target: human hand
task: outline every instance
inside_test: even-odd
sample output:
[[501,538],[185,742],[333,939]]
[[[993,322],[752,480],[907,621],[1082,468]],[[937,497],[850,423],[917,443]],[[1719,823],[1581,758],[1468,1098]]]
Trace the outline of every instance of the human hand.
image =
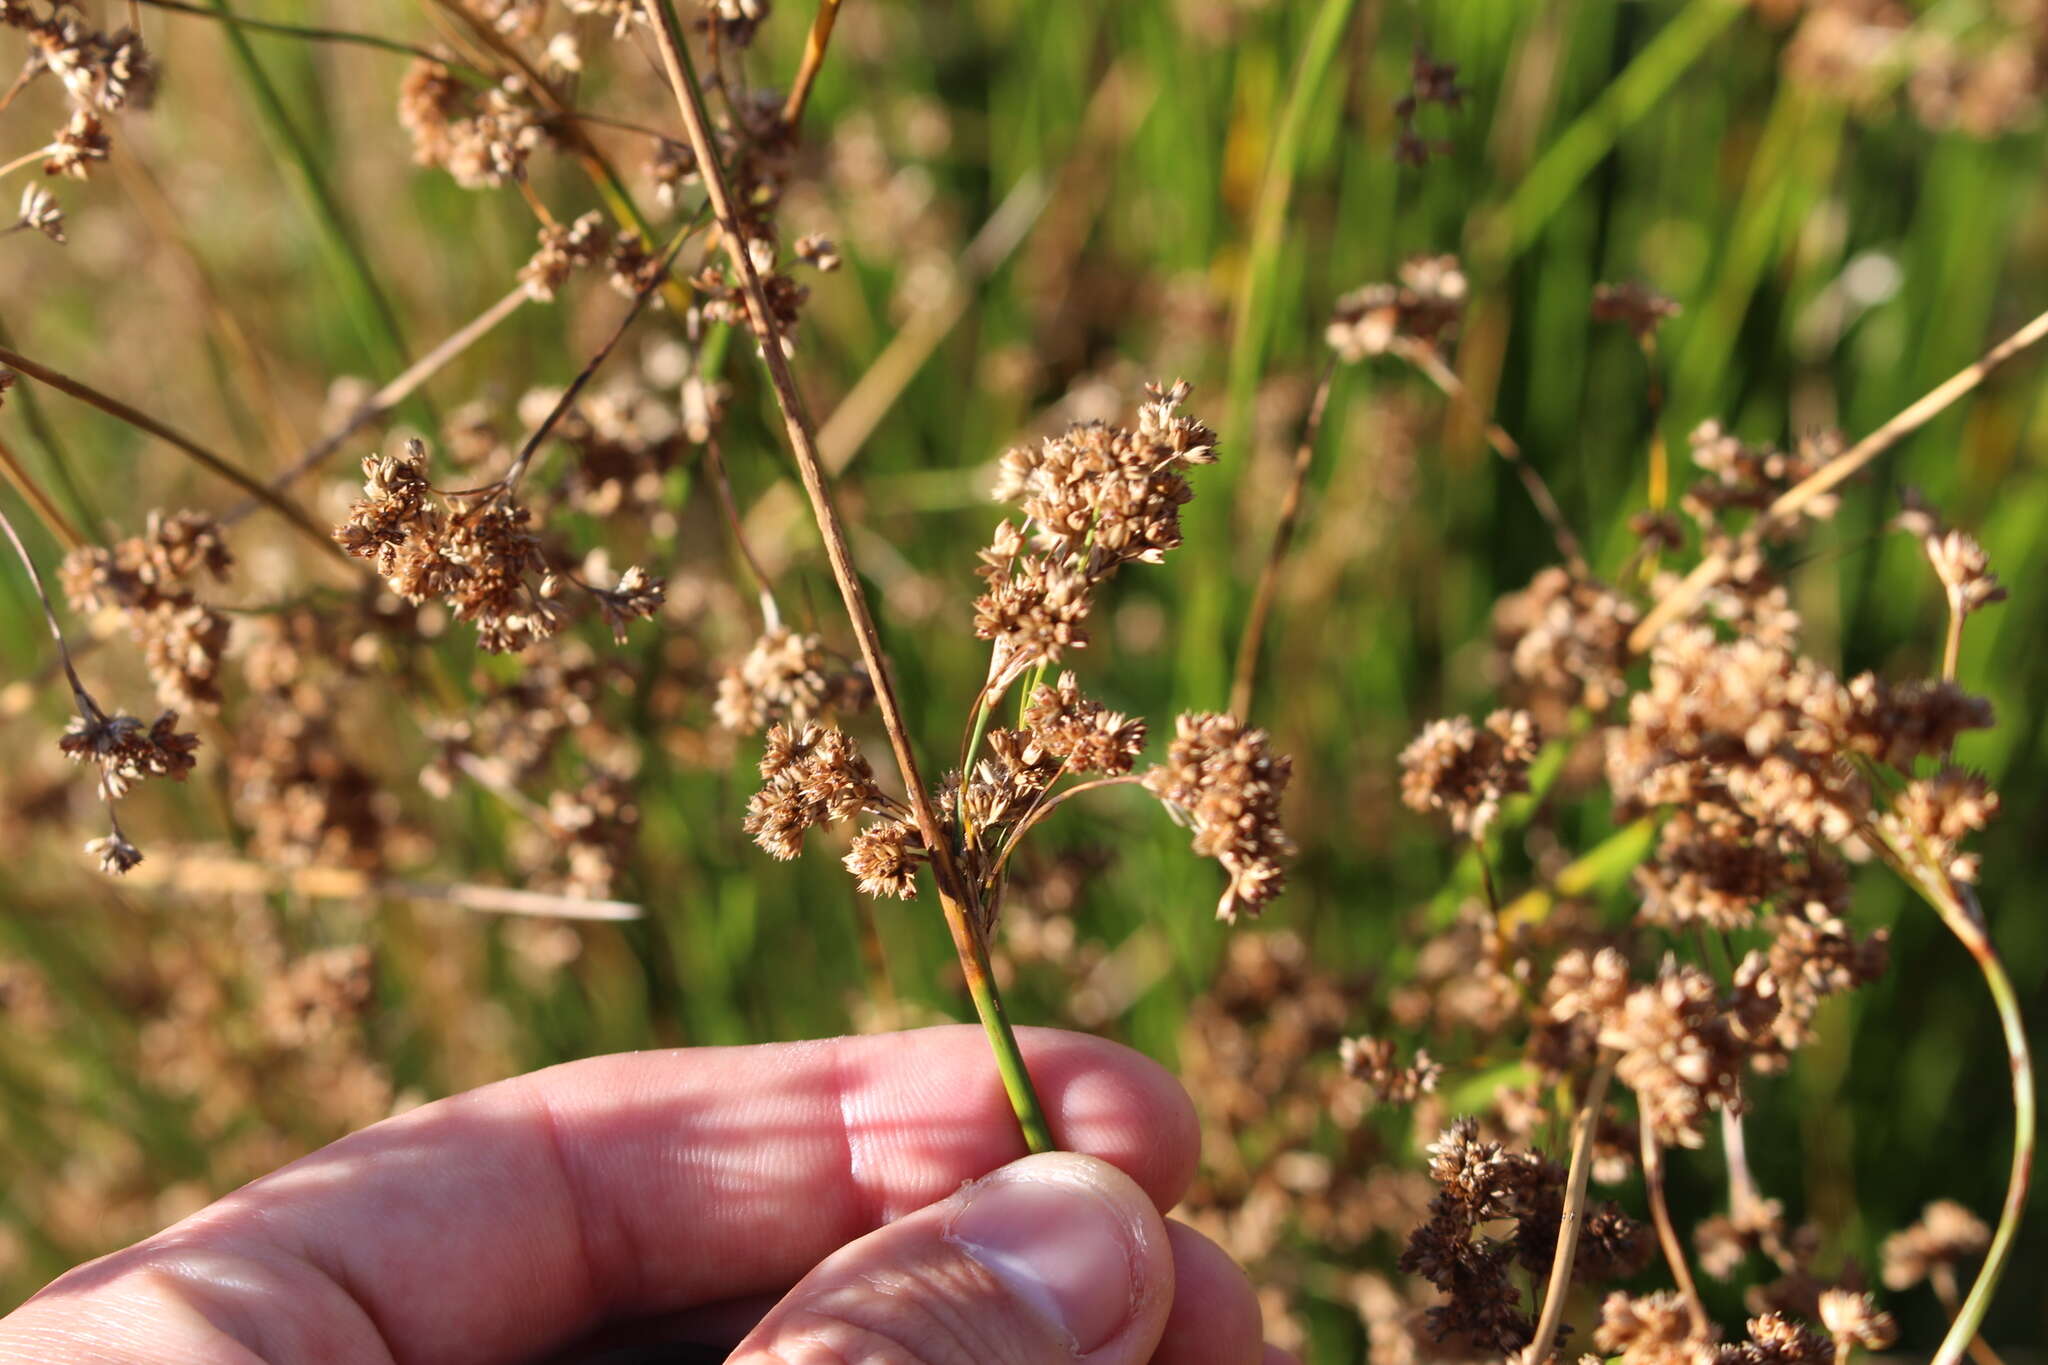
[[1262,1344],[1257,1300],[1243,1274],[1211,1241],[1160,1215],[1183,1194],[1197,1163],[1197,1130],[1189,1100],[1163,1068],[1114,1043],[1050,1029],[1019,1033],[1062,1153],[1027,1157],[977,1028],[949,1027],[895,1035],[619,1055],[568,1064],[445,1099],[358,1132],[244,1188],[145,1242],[70,1271],[0,1323],[0,1359],[62,1365],[481,1365],[538,1360],[682,1362],[728,1358],[737,1365],[1284,1365],[1290,1358]]

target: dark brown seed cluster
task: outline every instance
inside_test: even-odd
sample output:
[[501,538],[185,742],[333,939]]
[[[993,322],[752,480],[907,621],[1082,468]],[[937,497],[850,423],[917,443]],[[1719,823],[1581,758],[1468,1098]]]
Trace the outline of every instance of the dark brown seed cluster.
[[1595,321],[1624,326],[1641,342],[1652,338],[1662,323],[1679,315],[1680,307],[1675,301],[1634,280],[1619,285],[1604,283],[1596,285],[1592,297],[1591,314]]
[[[412,604],[441,598],[456,618],[476,625],[480,645],[488,652],[516,652],[554,636],[568,620],[569,612],[559,600],[566,576],[552,570],[530,525],[529,513],[498,486],[469,495],[440,494],[427,480],[425,447],[415,439],[398,455],[364,459],[364,492],[333,536],[348,554],[371,561],[393,591]],[[638,567],[629,568],[610,589],[574,580],[619,637],[630,619],[651,619],[663,604],[662,586]]]
[[832,824],[865,812],[901,817],[903,806],[881,790],[857,744],[841,730],[812,723],[797,725],[777,723],[768,730],[759,769],[765,785],[751,800],[743,827],[765,851],[777,859],[788,860],[801,855],[805,835],[811,828]]
[[1399,127],[1395,148],[1395,160],[1400,164],[1418,167],[1425,165],[1433,155],[1446,155],[1452,147],[1448,141],[1428,139],[1421,131],[1420,118],[1423,110],[1432,104],[1442,107],[1448,116],[1461,112],[1468,91],[1456,83],[1457,64],[1437,60],[1425,49],[1418,47],[1411,58],[1410,89],[1396,100],[1394,110]]
[[1433,1092],[1442,1073],[1442,1067],[1432,1060],[1426,1050],[1417,1048],[1411,1063],[1399,1063],[1397,1048],[1393,1040],[1364,1035],[1344,1039],[1340,1047],[1340,1059],[1346,1074],[1365,1083],[1377,1101],[1388,1104],[1411,1104],[1421,1096]]
[[142,861],[142,853],[126,836],[113,812],[114,804],[135,785],[152,777],[183,781],[193,768],[197,736],[177,730],[178,713],[166,710],[149,727],[126,713],[106,714],[84,694],[79,695],[81,710],[59,741],[59,748],[75,762],[95,764],[99,772],[98,791],[110,818],[110,834],[88,841],[84,851],[97,857],[102,871],[112,876],[127,872]]
[[415,62],[402,81],[398,104],[398,120],[411,136],[415,164],[446,170],[459,186],[469,189],[494,188],[525,177],[527,162],[533,151],[552,139],[525,77],[516,73],[481,91],[457,79],[443,64],[422,58]]
[[1255,916],[1284,888],[1283,861],[1295,851],[1280,822],[1280,801],[1291,775],[1291,759],[1271,753],[1267,734],[1223,713],[1199,713],[1179,716],[1167,760],[1144,775],[1146,788],[1194,828],[1194,852],[1219,860],[1229,881],[1217,905],[1217,918],[1234,923],[1240,912]]

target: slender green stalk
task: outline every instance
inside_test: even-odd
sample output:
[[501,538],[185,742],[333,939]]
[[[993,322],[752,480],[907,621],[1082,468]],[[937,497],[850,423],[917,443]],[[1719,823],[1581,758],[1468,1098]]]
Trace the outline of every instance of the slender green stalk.
[[1737,0],[1695,0],[1656,35],[1597,99],[1547,148],[1480,239],[1482,253],[1498,261],[1513,257],[1528,247],[1570,195],[1612,149],[1620,134],[1656,106],[1685,72],[1700,59],[1713,39],[1747,8]]
[[998,1071],[1029,1151],[1050,1150],[1051,1130],[995,988],[985,940],[987,929],[979,896],[963,875],[946,832],[923,781],[877,627],[848,547],[845,529],[824,470],[810,416],[797,389],[762,282],[740,234],[730,189],[711,134],[703,93],[671,0],[642,0],[693,151],[697,157],[731,265],[741,285],[770,384],[785,418],[785,431],[817,523],[829,563],[868,671],[920,836],[929,855],[933,877],[970,994],[996,1057]]
[[[349,313],[377,370],[388,372],[403,368],[408,352],[396,313],[379,284],[335,194],[322,175],[316,153],[289,117],[283,98],[261,64],[241,27],[230,21],[223,26],[229,52],[258,110],[260,120],[318,229],[321,243],[335,269]],[[229,21],[236,17],[227,0],[209,0],[214,13]]]
[[[1227,437],[1250,447],[1252,410],[1257,380],[1264,367],[1272,332],[1281,262],[1288,235],[1288,211],[1310,120],[1357,5],[1356,0],[1323,0],[1313,17],[1268,156],[1253,213],[1247,253],[1232,309],[1233,331],[1227,363]],[[1193,689],[1219,692],[1228,687],[1230,666],[1216,645],[1227,637],[1228,574],[1216,573],[1196,577],[1181,624],[1182,666],[1179,671]]]
[[2017,995],[2001,960],[1971,907],[1959,907],[1960,915],[1943,915],[1976,960],[1996,1008],[2008,1052],[2012,1081],[2015,1127],[2007,1192],[1998,1226],[1977,1278],[1932,1361],[1934,1365],[1957,1365],[1978,1334],[2008,1264],[2026,1208],[2036,1141],[2036,1098],[2029,1046]]

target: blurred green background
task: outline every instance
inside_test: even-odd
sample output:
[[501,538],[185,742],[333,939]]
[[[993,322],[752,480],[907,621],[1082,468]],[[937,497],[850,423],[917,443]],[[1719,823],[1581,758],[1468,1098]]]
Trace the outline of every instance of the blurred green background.
[[[1954,125],[1907,53],[1848,76],[1803,56],[1825,8],[1699,0],[1150,0],[1108,5],[848,0],[813,106],[784,230],[835,236],[848,268],[815,281],[797,364],[816,411],[830,414],[905,327],[939,337],[861,449],[844,485],[889,644],[932,766],[952,753],[987,657],[968,627],[989,460],[1054,420],[1127,411],[1146,378],[1193,380],[1192,410],[1223,430],[1224,462],[1198,472],[1182,551],[1119,578],[1080,674],[1093,694],[1166,728],[1175,709],[1219,707],[1336,296],[1420,252],[1460,252],[1474,285],[1459,368],[1552,483],[1597,566],[1612,572],[1633,548],[1624,521],[1643,505],[1651,420],[1643,354],[1587,314],[1596,281],[1641,279],[1684,306],[1660,337],[1664,430],[1684,482],[1685,433],[1710,416],[1759,441],[1871,428],[2048,304],[2043,118],[2033,89],[1995,127]],[[404,1097],[611,1049],[792,1038],[967,1013],[933,904],[860,905],[833,855],[772,864],[740,833],[752,745],[708,734],[708,678],[749,639],[709,493],[684,470],[670,479],[673,538],[564,515],[568,541],[698,575],[700,612],[624,647],[640,687],[602,702],[642,744],[640,849],[617,893],[648,913],[536,951],[533,927],[410,900],[267,897],[258,909],[105,881],[76,850],[100,819],[54,749],[65,698],[47,685],[0,728],[0,1163],[0,1302],[247,1173],[222,1150],[265,1133],[283,1156],[331,1136],[335,1121],[260,1082],[290,1065],[248,1043],[248,1093],[208,1105],[159,1076],[165,1021],[233,1020],[260,994],[261,962],[226,964],[216,1012],[182,1012],[165,961],[226,956],[253,914],[283,954],[366,940],[380,964],[363,1046]],[[1210,921],[1217,876],[1155,807],[1123,792],[1046,827],[1017,899],[1140,967],[1137,991],[1089,1022],[1169,1062],[1232,934],[1297,931],[1316,965],[1349,982],[1352,1029],[1379,1029],[1456,862],[1445,837],[1397,804],[1395,755],[1425,718],[1492,705],[1489,610],[1554,555],[1517,484],[1422,381],[1390,362],[1340,371],[1271,632],[1257,717],[1297,759],[1288,822],[1302,849],[1291,891],[1263,923],[1231,931]],[[72,218],[66,249],[20,233],[0,248],[0,322],[11,345],[209,439],[260,472],[290,461],[247,357],[302,442],[337,377],[389,378],[392,343],[354,321],[348,285],[213,22],[145,11],[165,74],[157,109],[120,119],[114,168],[60,191]],[[2013,598],[1971,623],[1962,677],[1993,697],[2001,723],[1962,749],[2003,791],[2005,815],[1983,841],[1985,906],[2035,1024],[2048,1017],[2048,920],[2033,902],[2043,833],[2048,435],[2039,362],[2025,358],[1878,465],[1804,547],[1791,583],[1820,659],[1914,676],[1939,665],[1941,597],[1912,542],[1882,531],[1910,484],[1983,539]],[[1890,977],[1824,1014],[1821,1043],[1758,1088],[1749,1141],[1764,1189],[1822,1227],[1830,1254],[1874,1266],[1877,1243],[1937,1196],[1996,1211],[2010,1134],[2005,1059],[1980,981],[1934,917],[1874,869],[1860,879],[1859,924],[1894,927]],[[403,56],[257,35],[251,41],[417,354],[500,297],[531,248],[532,214],[515,192],[470,193],[413,166],[392,112]],[[25,385],[9,397],[0,432],[89,528],[132,535],[150,506],[227,507],[230,491],[97,413]],[[429,881],[506,881],[518,814],[472,790],[436,804],[414,780],[433,747],[415,724],[363,702],[352,737],[428,844],[403,875]],[[520,313],[427,387],[439,413],[569,379],[623,306],[594,280]],[[793,508],[773,405],[750,364],[737,363],[727,462],[799,617],[846,641],[813,534]],[[192,783],[131,800],[124,821],[154,859],[238,842],[214,727]],[[1947,0],[1883,19],[1929,50],[2036,49],[2037,7]],[[272,603],[339,580],[260,516],[237,531],[238,578],[220,601]],[[2029,1225],[1988,1335],[2015,1360],[2048,1338],[2048,1224]],[[673,117],[639,52],[592,42],[579,103],[667,128]],[[1425,110],[1421,131],[1444,144],[1421,168],[1396,164],[1394,110],[1418,48],[1457,66],[1464,108]],[[419,6],[249,2],[243,11],[435,41]],[[26,583],[0,571],[6,681],[43,676],[49,647]],[[1298,1295],[1317,1364],[1366,1358],[1357,1315],[1313,1280]],[[1074,973],[1019,958],[1008,998],[1019,1021],[1074,1018]],[[1535,815],[1531,846],[1584,850],[1610,831],[1597,800],[1557,799]],[[746,63],[757,82],[785,83],[810,16],[784,0]],[[457,695],[416,697],[421,713],[458,711],[465,679],[511,675],[457,629],[433,647]],[[82,665],[101,697],[146,709],[148,685],[120,633]],[[571,162],[537,154],[533,188],[564,219],[597,203]],[[393,438],[363,434],[304,493],[326,515],[346,506],[356,456]],[[49,90],[33,90],[1,118],[13,156],[58,121]],[[1677,1158],[1675,1199],[1695,1217],[1720,1199],[1712,1153]],[[1930,1350],[1941,1320],[1923,1292],[1895,1297],[1908,1355]],[[1013,250],[963,251],[1005,201],[1025,231]],[[59,551],[7,491],[47,573]],[[861,944],[871,914],[886,969]]]

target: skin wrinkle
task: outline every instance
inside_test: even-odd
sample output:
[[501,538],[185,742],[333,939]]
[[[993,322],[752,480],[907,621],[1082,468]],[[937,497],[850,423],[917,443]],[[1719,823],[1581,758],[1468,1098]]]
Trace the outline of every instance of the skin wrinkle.
[[887,1220],[889,1211],[883,1207],[868,1186],[865,1169],[863,1133],[855,1114],[854,1091],[849,1079],[846,1050],[832,1052],[829,1075],[843,1143],[849,1188],[854,1192],[853,1215],[856,1225],[863,1229],[879,1226]]
[[[595,1306],[586,1316],[586,1327],[608,1320],[621,1302],[637,1302],[642,1296],[642,1258],[631,1255],[607,1258],[604,1275],[599,1273],[599,1260],[595,1250],[583,1182],[563,1140],[559,1117],[545,1087],[530,1086],[530,1097],[555,1177],[569,1209],[577,1246],[576,1261],[582,1273],[585,1301]],[[634,1279],[633,1293],[620,1294],[621,1271]]]

